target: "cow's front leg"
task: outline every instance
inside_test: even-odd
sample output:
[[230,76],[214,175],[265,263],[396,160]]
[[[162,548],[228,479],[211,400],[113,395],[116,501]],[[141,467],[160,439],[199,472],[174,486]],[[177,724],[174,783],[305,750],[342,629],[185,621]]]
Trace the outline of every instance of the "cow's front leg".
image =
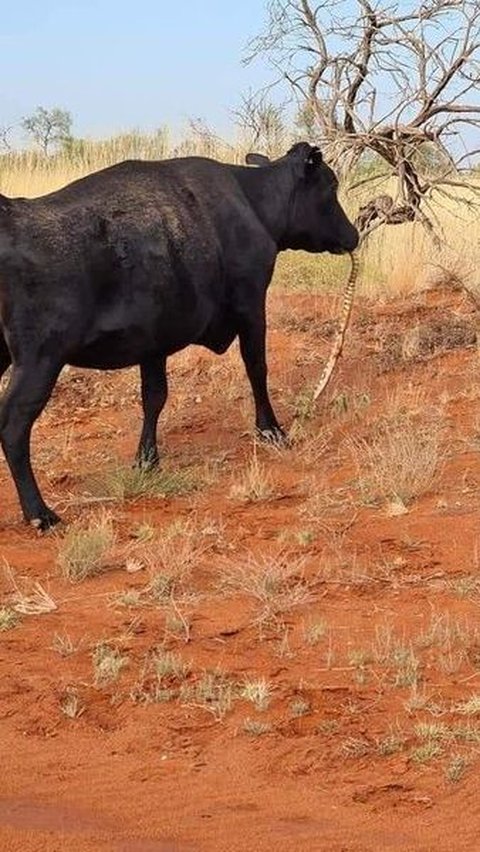
[[266,345],[266,328],[265,311],[264,306],[251,317],[243,319],[240,324],[239,335],[241,353],[253,393],[256,415],[256,428],[260,437],[268,441],[277,443],[286,441],[285,433],[278,423],[269,398],[267,382]]
[[30,437],[33,424],[47,403],[61,368],[60,364],[54,363],[46,359],[40,361],[32,359],[22,365],[14,364],[11,377],[0,407],[0,438],[4,453],[17,489],[24,517],[38,528],[44,530],[58,522],[59,518],[44,502],[32,471],[30,459]]
[[148,468],[156,466],[159,461],[156,432],[159,416],[167,400],[168,388],[166,370],[166,358],[157,357],[146,360],[140,364],[141,376],[141,388],[143,411],[143,425],[135,462],[143,467]]

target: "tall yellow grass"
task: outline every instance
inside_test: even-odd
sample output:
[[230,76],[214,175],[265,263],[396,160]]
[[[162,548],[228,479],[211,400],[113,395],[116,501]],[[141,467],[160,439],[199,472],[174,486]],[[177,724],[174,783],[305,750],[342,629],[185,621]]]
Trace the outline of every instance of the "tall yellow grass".
[[[480,244],[480,219],[477,208],[464,204],[474,197],[467,189],[453,189],[449,198],[439,198],[432,205],[431,211],[443,236],[441,250],[436,246],[421,225],[412,223],[381,228],[370,236],[362,250],[361,292],[368,297],[386,299],[411,292],[427,285],[442,268],[455,272],[467,286],[480,287],[478,268],[478,255]],[[11,153],[0,157],[0,191],[8,196],[34,197],[45,194],[89,173],[129,158],[162,159],[171,156],[199,155],[242,164],[247,148],[241,141],[231,146],[219,140],[196,134],[185,137],[179,144],[173,144],[166,128],[150,134],[131,132],[103,141],[79,141],[73,143],[71,150],[47,158],[33,151]],[[278,260],[274,283],[279,288],[301,292],[337,288],[343,280],[347,266],[344,259],[330,256],[317,257],[297,252],[286,252]],[[377,192],[374,185],[367,185],[341,199],[353,217],[360,206]],[[380,191],[389,191],[384,185]]]

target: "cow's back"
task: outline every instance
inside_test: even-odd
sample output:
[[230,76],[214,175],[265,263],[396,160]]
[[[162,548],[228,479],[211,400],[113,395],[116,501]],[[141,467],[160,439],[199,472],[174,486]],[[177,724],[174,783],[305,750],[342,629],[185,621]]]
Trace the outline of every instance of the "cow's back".
[[202,158],[157,162],[129,161],[83,178],[54,193],[32,200],[11,200],[9,213],[10,233],[2,252],[0,222],[0,296],[16,314],[23,313],[17,324],[35,323],[39,329],[53,324],[57,340],[68,338],[72,353],[70,362],[88,366],[123,366],[141,360],[143,352],[159,346],[170,353],[199,340],[211,326],[219,325],[228,301],[226,226],[226,210],[241,210],[247,206],[231,168]]

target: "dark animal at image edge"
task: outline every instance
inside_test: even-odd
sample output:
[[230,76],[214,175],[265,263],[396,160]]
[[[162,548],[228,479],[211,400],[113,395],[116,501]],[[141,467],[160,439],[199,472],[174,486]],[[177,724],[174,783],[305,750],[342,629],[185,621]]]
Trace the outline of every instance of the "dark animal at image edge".
[[58,521],[57,515],[45,504],[34,477],[30,460],[30,435],[33,424],[45,406],[64,364],[101,369],[125,368],[139,363],[144,420],[136,459],[150,466],[158,462],[156,434],[158,418],[167,398],[166,358],[190,344],[200,344],[217,353],[225,353],[238,334],[241,352],[254,397],[257,430],[269,439],[284,437],[270,402],[267,388],[265,300],[278,252],[287,249],[339,253],[354,251],[359,236],[337,200],[337,179],[316,148],[301,142],[273,163],[261,155],[249,154],[246,162],[262,168],[230,165],[195,157],[158,162],[126,161],[79,180],[54,193],[33,200],[0,196],[0,375],[12,364],[11,376],[0,407],[0,438],[25,518],[43,530]]

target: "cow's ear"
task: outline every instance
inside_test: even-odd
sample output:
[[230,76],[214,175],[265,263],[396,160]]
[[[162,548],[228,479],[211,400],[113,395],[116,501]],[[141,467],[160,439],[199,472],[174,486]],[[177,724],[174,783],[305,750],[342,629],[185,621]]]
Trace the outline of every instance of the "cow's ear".
[[306,160],[307,166],[318,166],[322,164],[323,158],[321,152],[319,148],[315,146],[311,148]]
[[267,156],[257,153],[247,153],[245,160],[248,165],[263,166],[270,164],[270,160]]

